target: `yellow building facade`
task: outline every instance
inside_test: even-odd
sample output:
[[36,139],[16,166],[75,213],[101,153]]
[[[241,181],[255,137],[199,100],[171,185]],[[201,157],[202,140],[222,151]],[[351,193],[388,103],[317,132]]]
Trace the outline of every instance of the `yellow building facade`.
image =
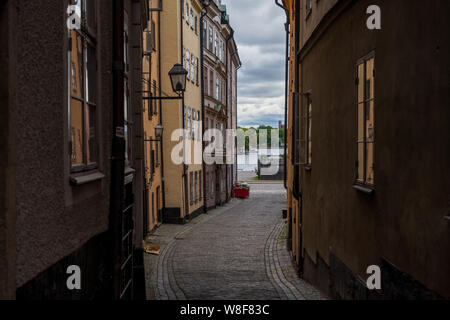
[[[161,100],[143,100],[144,162],[144,202],[143,206],[144,214],[144,227],[148,233],[162,222],[163,198],[163,185],[162,142],[156,128],[162,125],[162,104]],[[151,8],[147,27],[143,32],[142,41],[143,39],[142,83],[143,97],[156,97],[160,96],[161,81],[160,66],[161,57],[160,36],[160,19],[161,13],[156,10],[151,10],[158,8],[159,0],[149,0],[149,8]]]
[[[175,64],[181,63],[188,72],[186,87],[183,99],[179,100],[164,100],[162,108],[163,112],[162,123],[164,130],[163,138],[165,207],[163,217],[164,222],[175,223],[181,223],[203,212],[203,193],[202,136],[201,124],[202,120],[202,111],[200,49],[200,20],[202,8],[201,2],[196,0],[185,0],[164,2],[164,9],[161,13],[161,38],[165,40],[161,42],[161,96],[174,96],[168,73]],[[185,160],[184,164],[176,160],[183,155],[183,149],[187,151],[184,155]],[[179,129],[185,129],[184,138],[176,134]],[[194,161],[194,150],[197,150],[197,161]]]

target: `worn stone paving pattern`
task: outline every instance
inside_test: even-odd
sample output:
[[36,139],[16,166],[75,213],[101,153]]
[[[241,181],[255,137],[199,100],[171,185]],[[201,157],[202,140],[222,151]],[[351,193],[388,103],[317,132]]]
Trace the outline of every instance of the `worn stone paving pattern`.
[[151,299],[171,300],[180,299],[196,300],[200,299],[211,300],[231,299],[281,300],[325,299],[326,297],[313,287],[298,277],[291,263],[290,258],[285,246],[285,223],[281,216],[281,211],[286,202],[284,187],[279,184],[251,184],[251,198],[246,200],[234,199],[224,206],[210,212],[206,215],[202,215],[185,225],[162,225],[150,238],[151,242],[161,245],[161,252],[159,256],[145,254],[146,271],[147,297]]

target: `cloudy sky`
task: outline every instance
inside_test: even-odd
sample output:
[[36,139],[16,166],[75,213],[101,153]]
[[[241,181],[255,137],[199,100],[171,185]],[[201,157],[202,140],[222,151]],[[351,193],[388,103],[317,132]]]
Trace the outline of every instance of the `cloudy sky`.
[[284,120],[284,113],[285,37],[284,27],[285,17],[283,10],[275,5],[274,0],[221,0],[226,5],[230,18],[230,23],[235,31],[235,38],[243,65],[238,74],[238,126],[254,126],[262,124],[278,127],[278,120]]

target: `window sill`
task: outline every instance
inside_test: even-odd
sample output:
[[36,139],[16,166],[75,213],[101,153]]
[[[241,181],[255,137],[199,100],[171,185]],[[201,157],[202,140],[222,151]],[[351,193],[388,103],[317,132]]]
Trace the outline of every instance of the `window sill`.
[[372,188],[367,186],[356,184],[354,184],[353,187],[355,190],[359,191],[368,195],[373,195],[375,192],[376,191]]
[[134,173],[135,175],[136,170],[128,166],[127,166],[124,171],[124,185],[126,185],[132,182],[134,178]]
[[70,177],[70,183],[75,186],[79,186],[92,182],[104,179],[106,176],[102,173],[99,171],[90,171],[92,172],[77,174],[72,174]]

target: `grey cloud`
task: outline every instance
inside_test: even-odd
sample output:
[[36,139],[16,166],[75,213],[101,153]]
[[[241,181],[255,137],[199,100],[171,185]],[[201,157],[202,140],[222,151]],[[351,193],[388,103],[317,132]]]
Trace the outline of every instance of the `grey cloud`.
[[222,2],[226,4],[230,17],[230,22],[235,31],[235,38],[243,65],[238,74],[238,119],[239,125],[247,126],[251,125],[268,124],[274,126],[278,126],[278,120],[283,120],[284,82],[284,72],[285,36],[284,29],[285,15],[283,11],[274,4],[274,0],[227,0]]

